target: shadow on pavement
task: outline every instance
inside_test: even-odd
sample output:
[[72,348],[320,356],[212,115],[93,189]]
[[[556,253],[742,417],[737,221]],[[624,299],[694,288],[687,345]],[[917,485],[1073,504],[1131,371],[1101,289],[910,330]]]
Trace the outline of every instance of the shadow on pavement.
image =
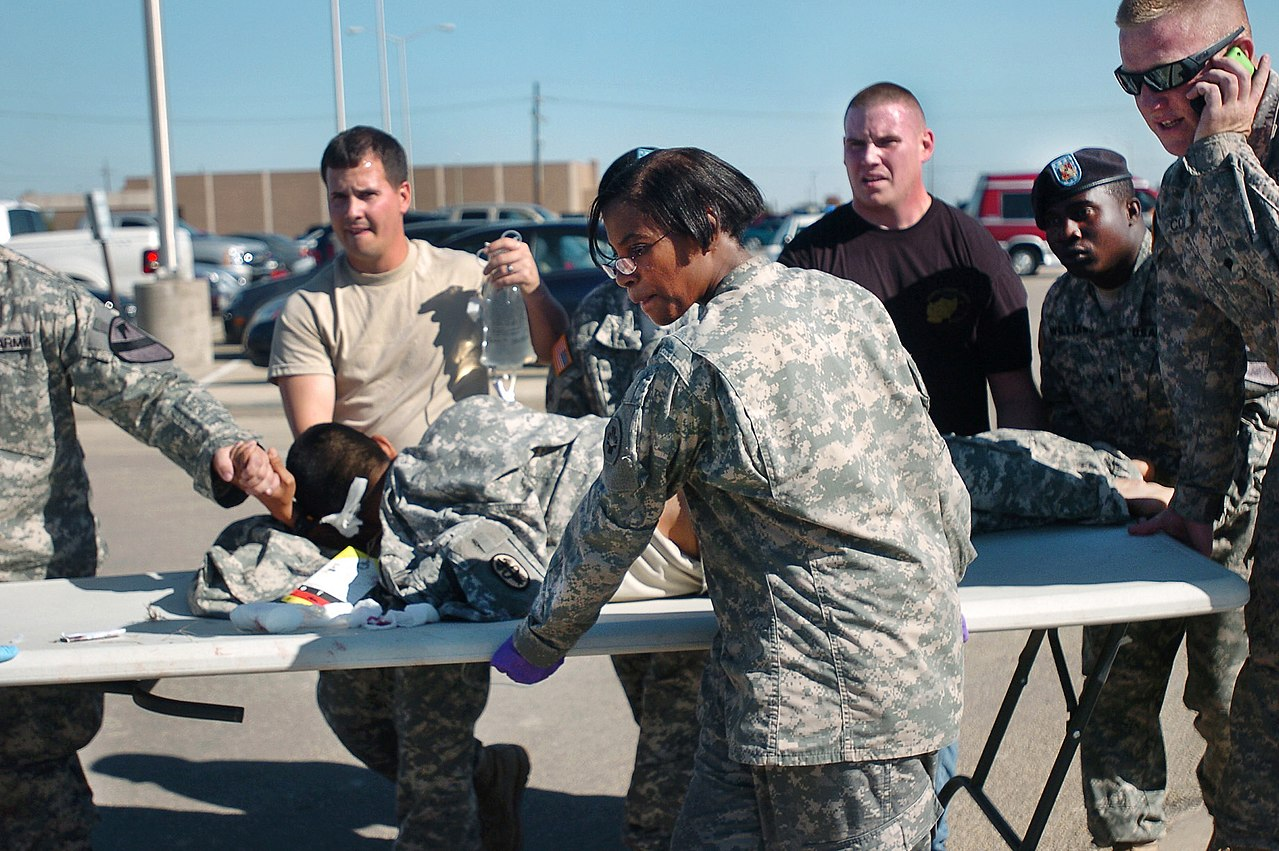
[[[93,838],[96,851],[125,851],[147,846],[189,850],[305,848],[309,851],[358,851],[387,848],[394,833],[394,791],[392,783],[360,766],[324,762],[192,761],[174,757],[143,754],[122,754],[105,757],[91,765],[94,772],[137,783],[148,783],[189,800],[160,802],[154,807],[99,807],[100,819]],[[582,796],[530,788],[523,797],[524,851],[610,851],[621,848],[622,797]]]
[[621,828],[623,816],[623,801],[621,797],[597,795],[575,795],[559,792],[530,788],[525,793],[522,806],[523,819],[524,851],[619,851],[624,847],[621,842]]
[[[167,801],[154,807],[99,807],[101,819],[93,837],[97,851],[133,849],[146,846],[179,849],[236,849],[303,848],[325,851],[387,847],[386,841],[358,835],[356,831],[372,826],[394,826],[394,796],[392,783],[359,766],[323,762],[191,761],[173,757],[141,754],[123,754],[106,757],[93,764],[93,771],[137,783],[148,783],[207,806]],[[377,835],[389,836],[394,827],[382,827]],[[208,807],[239,811],[212,813]]]

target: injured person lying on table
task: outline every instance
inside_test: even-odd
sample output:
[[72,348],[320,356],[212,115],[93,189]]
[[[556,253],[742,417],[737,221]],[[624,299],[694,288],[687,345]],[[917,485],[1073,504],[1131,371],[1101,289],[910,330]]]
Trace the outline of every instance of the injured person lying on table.
[[[535,597],[546,566],[573,512],[600,472],[605,418],[565,418],[483,396],[466,399],[448,409],[415,446],[398,454],[386,440],[334,424],[320,424],[299,435],[280,470],[287,485],[265,503],[274,517],[251,517],[228,526],[211,547],[188,595],[193,613],[225,617],[239,604],[281,600],[348,546],[377,560],[376,584],[368,595],[390,612],[426,602],[445,620],[490,621],[522,617]],[[1046,432],[1004,429],[969,437],[946,436],[952,459],[972,497],[973,533],[1060,523],[1111,524],[1154,513],[1166,506],[1170,490],[1143,479],[1146,466],[1106,447],[1083,445]],[[614,601],[656,599],[701,593],[705,589],[694,532],[678,493],[671,498],[648,548],[632,565]]]

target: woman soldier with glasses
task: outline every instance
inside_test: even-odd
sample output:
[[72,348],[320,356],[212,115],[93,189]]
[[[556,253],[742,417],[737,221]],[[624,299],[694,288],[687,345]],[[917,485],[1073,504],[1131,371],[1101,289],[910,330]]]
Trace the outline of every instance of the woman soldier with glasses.
[[665,325],[695,309],[698,318],[664,338],[605,430],[603,471],[569,525],[532,612],[493,658],[493,664],[521,683],[548,677],[589,626],[649,537],[667,499],[682,488],[693,518],[719,626],[701,693],[701,735],[693,774],[672,847],[839,845],[855,837],[876,839],[865,848],[924,849],[940,810],[929,778],[935,750],[957,737],[961,693],[960,618],[956,581],[974,554],[968,539],[969,499],[927,412],[921,383],[881,304],[863,289],[823,273],[784,267],[750,255],[740,236],[764,206],[757,188],[741,172],[704,150],[632,150],[608,168],[591,212],[591,230],[603,220],[611,246],[593,246],[593,256],[653,321]]

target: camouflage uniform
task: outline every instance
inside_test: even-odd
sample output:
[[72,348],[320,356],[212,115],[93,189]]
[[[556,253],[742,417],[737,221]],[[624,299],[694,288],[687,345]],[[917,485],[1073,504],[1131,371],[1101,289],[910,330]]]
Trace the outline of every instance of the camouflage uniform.
[[[1132,624],[1080,746],[1086,814],[1094,841],[1100,845],[1158,840],[1165,831],[1166,768],[1160,714],[1177,651],[1185,641],[1188,671],[1183,703],[1196,714],[1195,726],[1207,745],[1197,772],[1205,805],[1213,811],[1229,743],[1229,695],[1247,652],[1242,610],[1200,617]],[[1053,430],[1076,440],[1102,440],[1154,464],[1157,481],[1174,487],[1182,455],[1174,416],[1160,371],[1156,273],[1147,235],[1130,279],[1118,292],[1118,303],[1107,311],[1098,304],[1092,283],[1067,273],[1057,280],[1045,298],[1041,327],[1042,388]],[[1247,579],[1251,563],[1248,557],[1260,491],[1279,419],[1279,394],[1271,386],[1251,385],[1231,446],[1237,445],[1237,462],[1225,509],[1215,525],[1214,557],[1227,568]],[[1092,669],[1106,629],[1097,627],[1083,630],[1084,668]]]
[[[467,397],[445,410],[417,446],[402,451],[393,464],[382,495],[381,584],[407,602],[432,602],[447,619],[492,620],[522,616],[536,591],[535,583],[523,595],[492,581],[488,564],[474,571],[465,549],[477,527],[496,534],[505,553],[515,556],[533,578],[540,575],[578,501],[598,472],[603,425],[533,413],[490,396]],[[488,667],[480,664],[324,672],[316,688],[322,713],[344,745],[371,768],[396,782],[399,834],[396,845],[400,849],[467,849],[490,845],[479,817],[475,771],[480,751],[472,733],[489,693]]]
[[[690,778],[698,740],[697,691],[709,655],[704,650],[673,653],[630,654],[611,657],[639,731],[635,760],[625,805],[623,838],[627,847],[643,851],[669,848],[671,834]],[[546,410],[567,416],[611,416],[667,329],[657,327],[629,298],[625,289],[608,281],[587,295],[575,312],[566,337],[570,359],[551,371],[547,385]]]
[[[1049,433],[1007,429],[970,437],[946,436],[953,461],[972,497],[973,532],[1065,521],[1092,523],[1120,522],[1128,518],[1127,506],[1113,487],[1114,476],[1139,477],[1139,473],[1118,455],[1067,441]],[[701,652],[615,655],[612,661],[640,729],[635,765],[626,802],[625,843],[633,849],[666,848],[691,772],[699,734],[695,713],[697,687],[708,656]],[[546,410],[568,416],[611,416],[667,329],[658,329],[629,298],[625,289],[608,281],[588,295],[575,312],[567,337],[568,356],[548,377]]]
[[[152,342],[75,284],[6,249],[0,251],[0,471],[0,581],[90,576],[104,555],[89,504],[89,483],[75,429],[72,401],[85,404],[149,445],[155,446],[192,476],[197,491],[225,505],[237,504],[245,495],[212,477],[211,462],[215,449],[253,436],[234,425],[226,410],[187,376],[171,368],[129,361],[147,357],[138,351]],[[95,818],[91,794],[75,751],[90,741],[101,724],[102,693],[72,687],[0,688],[0,848],[88,848]]]
[[[1279,111],[1279,76],[1271,71],[1250,135],[1219,134],[1196,141],[1164,175],[1155,219],[1160,229],[1155,258],[1160,284],[1161,366],[1183,441],[1182,461],[1174,506],[1186,518],[1210,523],[1221,514],[1235,467],[1236,438],[1248,367],[1244,346],[1265,359],[1271,370],[1279,370],[1279,325],[1274,308],[1279,291],[1279,152],[1274,142]],[[1244,611],[1250,652],[1235,686],[1230,717],[1232,746],[1214,813],[1219,843],[1279,850],[1279,487],[1273,479],[1263,490],[1255,534],[1250,600]]]
[[[645,545],[668,497],[682,486],[688,500],[719,625],[702,685],[700,720],[705,727],[689,793],[675,836],[720,836],[742,822],[727,823],[729,812],[757,812],[756,842],[771,818],[755,809],[759,783],[712,786],[737,769],[759,766],[781,781],[811,779],[814,766],[874,762],[916,762],[957,737],[962,688],[957,580],[974,554],[968,538],[969,499],[927,414],[921,383],[882,305],[867,292],[824,274],[755,260],[744,263],[717,285],[697,322],[664,338],[604,432],[604,469],[570,522],[533,609],[515,632],[515,648],[534,665],[549,665],[563,655],[590,625]],[[926,774],[908,787],[892,785],[871,809],[897,825],[897,849],[925,841],[940,811]],[[763,807],[798,829],[813,823],[789,807],[821,805],[802,793],[773,798]],[[805,841],[839,841],[862,829],[880,829],[881,817],[866,814],[825,835],[815,830]],[[855,796],[858,790],[824,782],[812,792]]]

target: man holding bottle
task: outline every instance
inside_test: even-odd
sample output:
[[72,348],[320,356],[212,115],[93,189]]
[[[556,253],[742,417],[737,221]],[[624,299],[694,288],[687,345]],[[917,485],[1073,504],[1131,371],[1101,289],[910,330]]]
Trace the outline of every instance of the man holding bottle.
[[[404,150],[394,138],[374,128],[357,126],[335,136],[320,161],[334,233],[346,252],[290,298],[277,323],[268,376],[278,386],[293,436],[320,422],[336,422],[387,436],[398,450],[415,444],[441,412],[460,398],[487,393],[488,375],[480,360],[479,328],[467,315],[468,302],[480,292],[486,274],[497,286],[518,286],[527,299],[530,336],[538,358],[546,361],[568,318],[543,285],[528,246],[512,238],[494,241],[484,267],[473,256],[406,238],[403,218],[411,203]],[[515,745],[480,746],[473,729],[489,694],[486,664],[322,672],[316,689],[320,709],[342,742],[367,765],[397,782],[398,848],[515,848],[519,842],[518,802],[528,775],[528,754]]]

